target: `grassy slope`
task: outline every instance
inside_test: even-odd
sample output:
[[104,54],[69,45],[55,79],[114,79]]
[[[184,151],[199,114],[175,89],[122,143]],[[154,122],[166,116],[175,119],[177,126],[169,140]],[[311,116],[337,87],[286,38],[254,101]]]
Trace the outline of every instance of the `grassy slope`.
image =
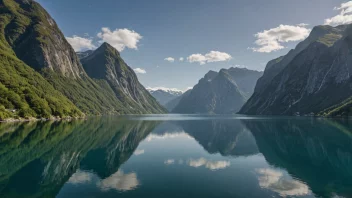
[[[2,4],[10,2],[6,0],[2,0],[0,3],[0,27],[0,120],[12,117],[17,117],[17,116],[26,118],[31,117],[46,117],[55,116],[66,117],[68,116],[75,117],[84,115],[75,105],[59,92],[54,89],[41,75],[17,58],[8,43],[5,37],[5,28],[13,18],[6,10]],[[16,113],[10,113],[7,109],[16,109]],[[29,21],[23,20],[23,24]],[[17,5],[9,4],[11,6],[15,6]]]

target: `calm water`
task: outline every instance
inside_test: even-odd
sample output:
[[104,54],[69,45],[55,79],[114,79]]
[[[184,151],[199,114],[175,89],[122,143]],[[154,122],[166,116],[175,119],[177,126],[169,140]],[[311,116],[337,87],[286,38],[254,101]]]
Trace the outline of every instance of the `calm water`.
[[0,124],[0,197],[47,197],[70,198],[85,197],[89,198],[100,197],[106,198],[113,197],[158,197],[162,198],[191,197],[245,197],[352,197],[352,124],[347,121],[305,118],[235,117],[218,116],[168,116],[113,117],[91,118],[85,121],[28,123],[16,124]]

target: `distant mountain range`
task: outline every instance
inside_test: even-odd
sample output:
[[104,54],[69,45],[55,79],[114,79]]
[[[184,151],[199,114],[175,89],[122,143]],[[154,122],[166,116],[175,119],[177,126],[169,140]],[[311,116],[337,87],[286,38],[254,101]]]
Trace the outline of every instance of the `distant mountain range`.
[[352,79],[350,74],[352,73],[352,25],[342,25],[337,27],[325,26],[320,26],[314,27],[308,38],[300,43],[286,55],[271,61],[267,65],[263,76],[258,81],[253,95],[243,107],[240,112],[244,114],[259,115],[322,115],[326,116],[349,115],[352,105]]
[[125,64],[116,50],[104,43],[98,50],[79,54],[85,67],[81,63],[79,58],[58,27],[54,19],[34,0],[7,0],[0,2],[1,11],[0,16],[0,61],[2,65],[0,69],[0,120],[22,117],[23,118],[82,117],[83,115],[122,114],[161,113],[167,112],[146,90],[139,82],[133,70]]
[[168,105],[167,104],[171,101],[181,96],[183,93],[182,91],[174,89],[158,88],[147,88],[147,89],[150,93],[159,103],[165,107],[170,111],[172,110],[170,109],[168,109]]
[[179,100],[178,104],[172,110],[173,113],[186,113],[193,114],[191,113],[214,114],[232,114],[237,113],[251,95],[253,93],[256,81],[262,76],[262,72],[250,70],[243,68],[231,68],[229,69],[222,69],[218,72],[210,71],[199,81],[197,85]]

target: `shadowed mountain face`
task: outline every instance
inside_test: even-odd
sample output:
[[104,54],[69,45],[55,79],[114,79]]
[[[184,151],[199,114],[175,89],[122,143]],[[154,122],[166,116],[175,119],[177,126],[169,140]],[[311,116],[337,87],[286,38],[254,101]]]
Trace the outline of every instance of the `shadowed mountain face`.
[[[62,186],[79,167],[82,170],[94,171],[100,178],[104,179],[115,173],[124,162],[131,156],[141,140],[143,140],[153,129],[157,124],[156,122],[130,121],[122,119],[104,118],[84,121],[32,123],[16,124],[0,124],[0,165],[1,169],[0,178],[0,193],[1,197],[54,197],[58,193]],[[115,124],[119,121],[119,125]]]
[[336,113],[336,108],[329,107],[336,105],[342,106],[352,95],[350,74],[352,70],[351,65],[351,57],[350,49],[352,45],[352,25],[335,27],[325,26],[318,26],[313,29],[309,37],[304,41],[297,45],[295,49],[290,51],[287,55],[269,62],[265,70],[263,77],[258,80],[254,94],[241,109],[240,113],[258,115],[293,115],[297,113],[304,114],[311,114],[309,113],[330,115],[343,114],[343,112]]
[[120,101],[122,102],[127,109],[131,109],[131,111],[142,113],[165,113],[166,111],[150,94],[139,82],[137,77],[132,68],[129,67],[123,60],[117,50],[107,43],[103,43],[99,48],[89,55],[81,60],[85,70],[90,77],[97,80],[102,80],[106,82],[111,88]]
[[172,112],[177,113],[187,113],[192,114],[196,113],[217,114],[232,114],[237,113],[249,97],[250,97],[254,90],[255,83],[262,74],[262,72],[254,71],[242,68],[232,68],[228,69],[223,69],[218,72],[211,71],[206,74],[190,92],[187,96],[183,96],[176,107],[174,108]]
[[343,197],[349,197],[352,193],[352,138],[351,123],[347,122],[328,120],[290,119],[292,120],[283,119],[281,120],[258,120],[254,121],[248,120],[242,120],[246,127],[251,131],[255,138],[260,152],[264,155],[265,159],[273,166],[282,168],[287,170],[290,175],[308,184],[313,192],[320,197],[333,197],[335,194]]

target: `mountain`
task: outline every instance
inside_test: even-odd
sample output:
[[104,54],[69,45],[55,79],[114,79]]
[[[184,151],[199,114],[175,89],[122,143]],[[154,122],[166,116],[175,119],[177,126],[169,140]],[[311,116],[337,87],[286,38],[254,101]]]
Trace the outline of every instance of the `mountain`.
[[107,43],[103,43],[99,48],[89,55],[81,60],[82,63],[85,70],[90,77],[96,80],[100,80],[102,82],[106,82],[113,91],[117,97],[122,103],[128,109],[135,113],[165,113],[166,109],[160,105],[144,87],[139,82],[137,77],[132,68],[127,65],[121,57],[119,52],[113,47]]
[[318,26],[313,29],[309,37],[298,45],[285,56],[269,62],[262,78],[258,80],[254,94],[243,107],[240,112],[244,114],[271,115],[317,114],[326,115],[333,115],[344,114],[343,112],[348,110],[349,99],[352,95],[352,81],[350,74],[352,71],[352,56],[351,52],[352,42],[352,25],[344,25],[336,27],[324,26]]
[[184,93],[181,91],[170,89],[159,89],[147,88],[147,89],[150,93],[159,103],[165,107],[166,107],[165,105],[169,102],[182,95]]
[[72,117],[83,116],[82,112],[86,114],[103,114],[150,113],[144,109],[135,109],[128,107],[123,99],[116,97],[116,94],[106,81],[94,80],[89,77],[83,67],[78,57],[71,46],[66,40],[56,23],[48,13],[36,2],[32,0],[2,0],[0,3],[0,44],[0,60],[3,64],[0,80],[3,97],[0,102],[0,119],[5,119],[9,117],[49,117],[53,116],[68,117]]
[[[83,116],[82,112],[66,97],[58,91],[34,69],[40,69],[45,67],[50,68],[55,72],[61,72],[64,76],[68,76],[72,78],[80,78],[82,69],[76,59],[68,59],[72,51],[67,51],[57,50],[64,45],[64,40],[60,40],[61,36],[60,32],[55,35],[50,35],[52,28],[57,28],[56,24],[52,21],[48,14],[35,1],[19,1],[7,0],[5,1],[0,1],[0,60],[1,64],[0,71],[0,120],[19,117],[26,118],[38,117],[39,118],[49,118],[53,116],[60,117],[79,117]],[[52,41],[49,36],[56,36],[58,44],[51,48]],[[61,66],[70,64],[71,68],[68,71]],[[49,58],[55,54],[61,55],[54,58]],[[51,27],[47,29],[44,27]]]
[[172,112],[173,110],[179,103],[183,97],[187,97],[190,94],[192,89],[188,90],[186,92],[179,96],[171,100],[164,105],[169,112]]
[[210,71],[206,74],[190,92],[187,96],[182,97],[178,105],[174,108],[172,112],[177,113],[195,113],[218,114],[230,114],[237,113],[253,92],[257,80],[262,74],[262,72],[250,70],[243,68],[232,68],[228,69],[222,69],[218,72]]

